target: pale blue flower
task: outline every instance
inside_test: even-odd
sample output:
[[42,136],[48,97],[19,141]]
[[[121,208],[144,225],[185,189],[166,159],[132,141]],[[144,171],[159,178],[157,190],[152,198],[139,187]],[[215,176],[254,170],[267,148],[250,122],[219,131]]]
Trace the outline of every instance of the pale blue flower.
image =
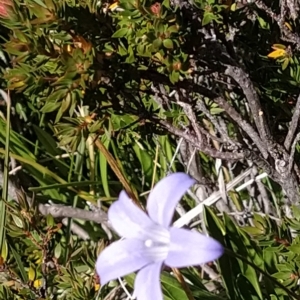
[[148,215],[132,202],[124,191],[121,192],[118,200],[112,204],[108,212],[108,217],[113,227],[117,233],[125,239],[115,242],[103,250],[97,260],[96,267],[102,286],[110,281],[139,270],[135,280],[134,293],[138,300],[162,300],[163,298],[160,283],[160,274],[163,264],[168,266],[177,268],[203,264],[214,260],[220,257],[223,252],[222,244],[211,238],[196,232],[180,228],[170,227],[172,219],[176,206],[186,191],[195,181],[184,173],[174,173],[160,181],[151,192],[148,198],[147,205],[147,209]]

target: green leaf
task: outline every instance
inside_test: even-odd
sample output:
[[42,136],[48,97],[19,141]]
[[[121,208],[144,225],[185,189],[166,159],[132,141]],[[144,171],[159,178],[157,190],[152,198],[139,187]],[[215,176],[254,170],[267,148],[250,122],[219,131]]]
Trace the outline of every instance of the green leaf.
[[61,118],[64,112],[69,108],[72,101],[71,96],[71,95],[72,94],[68,93],[65,98],[61,101],[61,104],[57,113],[54,123],[60,122],[59,121]]
[[52,102],[47,102],[41,110],[42,113],[49,113],[54,111],[58,109],[61,105],[61,103],[59,102],[54,103]]
[[66,96],[68,92],[68,90],[63,88],[58,88],[60,89],[56,90],[53,92],[47,97],[45,102],[48,103],[48,102],[55,103],[66,97]]
[[29,281],[34,281],[34,280],[36,276],[36,271],[31,265],[28,270],[28,277]]
[[167,39],[163,40],[163,46],[168,49],[173,49],[174,47],[173,41],[170,39]]
[[115,32],[112,36],[112,38],[121,38],[125,36],[126,36],[127,32],[128,32],[128,28],[121,28]]
[[260,235],[264,233],[264,231],[259,228],[248,226],[246,226],[241,229],[243,230],[249,234],[252,235]]
[[36,124],[32,124],[32,126],[39,140],[42,145],[46,150],[46,151],[52,155],[58,155],[62,154],[62,152],[57,146],[57,144],[53,137],[50,134],[40,127],[35,125]]
[[165,300],[169,299],[172,300],[188,300],[188,298],[182,287],[178,281],[172,276],[168,273],[164,271],[161,275],[162,290],[163,290],[164,298]]
[[39,0],[31,0],[34,2],[43,7],[47,9],[48,7],[47,6],[43,1]]
[[12,217],[14,221],[14,223],[15,223],[17,227],[22,228],[23,228],[23,223],[21,219],[17,216],[16,215],[12,215]]
[[157,40],[156,38],[153,42],[153,47],[157,52],[159,50],[162,44],[162,41],[159,37]]
[[204,12],[204,15],[202,21],[202,26],[204,26],[208,24],[213,20],[215,20],[215,18],[216,18],[214,14],[209,12]]
[[252,285],[246,277],[242,275],[241,275],[236,278],[236,286],[238,289],[239,299],[244,300],[262,300],[263,298],[258,295]]
[[179,81],[179,79],[180,73],[178,72],[173,70],[169,76],[170,81],[174,84],[175,83]]
[[136,142],[133,146],[133,148],[140,163],[145,177],[149,180],[151,180],[151,178],[153,170],[153,164],[151,156],[144,150],[140,148],[140,147]]
[[264,19],[259,16],[257,16],[257,21],[258,19],[259,24],[261,27],[262,28],[266,30],[270,30],[270,26],[269,23],[267,23]]
[[[100,151],[99,152],[99,164],[100,169],[101,181],[103,186],[104,192],[106,197],[110,197],[110,190],[108,182],[107,161],[107,160],[104,154]],[[109,138],[108,138],[104,135],[102,140],[103,144],[107,149],[109,148],[110,140]]]
[[221,113],[224,112],[224,109],[216,107],[212,108],[211,107],[210,111],[212,115],[216,115]]
[[289,58],[285,58],[282,65],[282,70],[284,70],[288,67],[290,59],[289,61]]
[[[239,229],[236,225],[231,219],[230,217],[225,214],[224,215],[225,224],[227,233],[230,237],[230,243],[234,252],[238,250],[238,253],[254,263],[260,268],[264,268],[263,261],[259,255],[262,255],[258,251],[257,247],[251,242],[249,237]],[[249,281],[252,285],[258,295],[262,300],[262,290],[261,292],[258,276],[256,270],[251,266],[246,264],[242,261],[238,260],[242,273]]]
[[51,227],[55,226],[55,222],[53,216],[49,214],[46,216],[46,221],[47,227]]
[[1,253],[1,257],[2,257],[4,262],[7,261],[8,253],[8,248],[7,239],[5,239],[2,247]]
[[[231,295],[232,298],[236,295],[235,293],[236,289],[232,277],[233,276],[240,274],[240,270],[237,265],[235,261],[229,257],[224,254],[218,261],[219,263],[220,271],[222,275],[222,280],[228,295]],[[216,238],[218,241],[222,242],[224,239],[224,234],[226,233],[224,225],[221,221],[210,208],[205,206],[204,208],[203,215],[206,225],[210,232],[212,237]]]
[[27,282],[28,280],[27,272],[26,272],[20,256],[15,249],[14,249],[12,244],[9,244],[9,247],[12,254],[16,261],[18,267],[18,271],[20,272],[23,282]]
[[123,46],[119,45],[118,48],[118,54],[122,56],[128,55],[127,54],[127,49]]
[[299,254],[300,254],[300,244],[296,244],[296,245],[289,246],[288,249],[293,252]]
[[168,27],[167,31],[170,33],[177,33],[179,28],[179,26],[177,25],[173,25],[169,27]]
[[55,258],[59,259],[62,253],[62,248],[60,243],[58,243],[55,248],[54,253]]

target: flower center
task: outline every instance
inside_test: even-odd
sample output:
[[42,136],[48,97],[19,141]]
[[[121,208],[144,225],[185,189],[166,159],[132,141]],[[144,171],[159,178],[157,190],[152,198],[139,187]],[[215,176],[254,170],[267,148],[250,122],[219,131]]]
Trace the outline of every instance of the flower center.
[[164,261],[166,258],[168,254],[170,246],[170,235],[169,230],[159,225],[154,224],[156,225],[150,227],[146,229],[144,234],[143,239],[145,247],[145,255],[147,255],[153,262],[160,261]]

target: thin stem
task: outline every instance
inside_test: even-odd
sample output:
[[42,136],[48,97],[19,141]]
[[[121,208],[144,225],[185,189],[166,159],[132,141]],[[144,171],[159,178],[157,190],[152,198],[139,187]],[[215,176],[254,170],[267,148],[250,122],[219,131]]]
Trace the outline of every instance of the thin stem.
[[158,143],[156,146],[156,150],[154,164],[153,174],[152,179],[151,190],[153,189],[155,182],[156,173],[158,161],[159,147]]
[[195,300],[189,287],[185,281],[182,275],[178,269],[176,268],[172,268],[172,270],[176,278],[181,285],[187,296],[189,300]]
[[7,201],[8,194],[9,172],[10,143],[10,139],[11,107],[11,102],[10,95],[5,93],[3,90],[0,90],[0,93],[3,99],[5,100],[7,108],[6,125],[5,149],[4,158],[3,184],[2,194],[2,198],[0,201],[0,250],[2,254],[3,252],[3,248],[5,243],[6,237],[6,208],[5,201]]

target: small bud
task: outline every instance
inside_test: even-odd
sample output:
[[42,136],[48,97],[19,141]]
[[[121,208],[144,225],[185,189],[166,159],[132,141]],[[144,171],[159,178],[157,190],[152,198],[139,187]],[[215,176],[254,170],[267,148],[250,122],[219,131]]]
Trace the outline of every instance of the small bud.
[[153,14],[155,15],[159,15],[161,11],[161,4],[157,2],[150,7],[150,8]]
[[10,0],[0,0],[0,18],[9,18],[10,16],[13,4]]

